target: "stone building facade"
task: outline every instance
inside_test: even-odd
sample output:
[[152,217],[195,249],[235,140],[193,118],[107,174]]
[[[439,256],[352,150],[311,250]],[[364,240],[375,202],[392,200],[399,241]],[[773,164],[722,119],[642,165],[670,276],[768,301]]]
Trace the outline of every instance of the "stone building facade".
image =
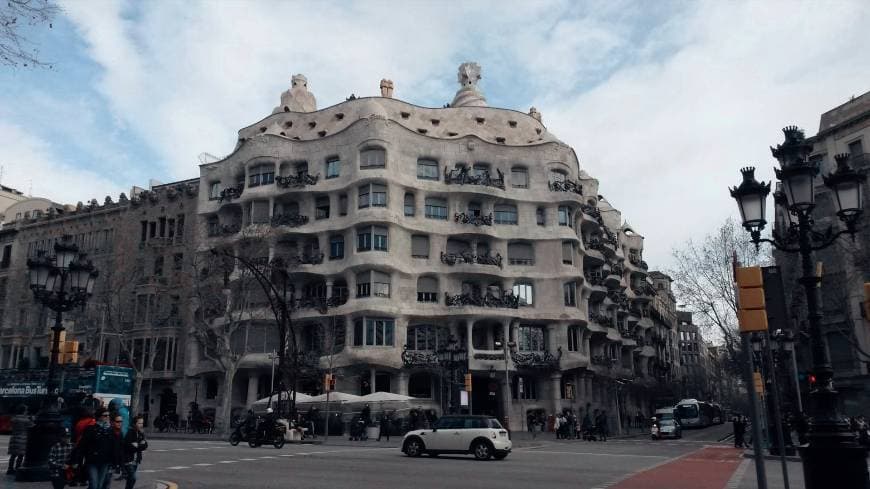
[[40,197],[20,202],[10,208],[27,207],[29,211],[5,223],[0,232],[0,247],[9,258],[0,263],[0,368],[33,368],[47,366],[50,349],[50,336],[55,314],[34,301],[27,275],[27,261],[42,253],[53,254],[53,244],[67,235],[91,259],[99,272],[93,296],[84,310],[67,311],[63,317],[67,340],[79,341],[79,363],[92,362],[133,365],[143,382],[138,401],[138,409],[147,414],[170,405],[174,412],[177,392],[182,391],[182,363],[186,346],[186,303],[184,273],[185,254],[194,252],[193,242],[198,179],[151,187],[148,191],[134,187],[130,198],[123,194],[116,201],[107,196],[102,204],[95,200],[75,206],[62,206]]
[[[870,281],[870,217],[867,183],[863,194],[865,211],[858,225],[858,233],[853,241],[847,237],[840,238],[836,244],[816,254],[816,259],[824,264],[824,272],[822,280],[823,328],[828,341],[836,388],[839,392],[842,412],[850,416],[867,413],[870,407],[870,332],[867,319],[862,312],[863,296],[863,283]],[[836,169],[835,155],[848,153],[850,167],[865,173],[870,172],[870,154],[867,149],[870,144],[870,91],[820,115],[819,132],[807,140],[813,145],[810,159],[820,164],[820,175],[826,175]],[[801,273],[798,255],[773,251],[776,263],[782,271],[787,305],[792,312],[790,327],[806,330],[806,312],[804,291],[798,282]],[[832,193],[819,176],[816,180],[816,205],[813,216],[819,229],[832,225],[836,231],[843,226],[836,215]],[[800,344],[798,348],[799,369],[803,375],[811,372],[811,360],[807,344]],[[785,207],[776,205],[774,229],[783,232],[789,227]],[[806,393],[810,387],[804,382],[802,389]]]
[[[674,379],[678,366],[675,305],[667,276],[652,279],[643,258],[643,238],[622,220],[621,213],[599,194],[599,182],[583,170],[573,149],[549,133],[534,107],[529,113],[489,107],[477,85],[481,71],[473,62],[459,68],[460,89],[448,108],[423,108],[392,98],[392,81],[381,81],[382,97],[354,98],[318,111],[306,79],[298,74],[272,115],[239,131],[237,148],[223,160],[201,165],[198,210],[199,250],[228,249],[240,255],[253,235],[264,247],[262,261],[292,263],[290,293],[297,341],[337,376],[337,390],[359,395],[380,390],[409,395],[440,411],[461,410],[509,417],[513,429],[524,427],[528,413],[603,407],[615,415],[650,410],[658,388]],[[234,341],[245,355],[231,391],[237,409],[268,393],[271,381],[269,353],[278,346],[267,319],[260,319]],[[223,373],[191,342],[185,373],[205,384],[215,408]],[[446,372],[436,357],[452,337],[468,355],[459,372]],[[467,371],[473,380],[468,406],[463,405],[455,379]],[[340,331],[331,349],[319,341],[326,329]],[[318,392],[322,387],[314,381],[300,390]]]

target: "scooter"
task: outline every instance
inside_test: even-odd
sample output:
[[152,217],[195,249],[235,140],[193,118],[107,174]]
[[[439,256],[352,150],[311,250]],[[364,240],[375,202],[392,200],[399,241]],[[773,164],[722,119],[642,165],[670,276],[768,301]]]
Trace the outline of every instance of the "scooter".
[[[285,435],[287,428],[286,423],[274,422],[273,421],[272,426],[259,426],[255,433],[251,436],[248,437],[248,443],[251,448],[256,448],[264,444],[272,444],[277,450],[283,447],[285,443]],[[264,421],[266,424],[268,421]]]

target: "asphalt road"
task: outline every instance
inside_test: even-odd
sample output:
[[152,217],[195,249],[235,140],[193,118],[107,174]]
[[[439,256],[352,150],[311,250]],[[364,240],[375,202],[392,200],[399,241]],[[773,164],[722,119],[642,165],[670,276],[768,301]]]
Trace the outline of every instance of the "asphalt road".
[[[152,488],[158,480],[176,482],[180,489],[199,488],[320,488],[327,489],[408,488],[419,489],[460,487],[464,489],[495,488],[598,489],[611,486],[643,470],[669,463],[717,442],[729,432],[728,424],[701,430],[687,430],[682,440],[651,441],[648,436],[599,442],[555,440],[553,434],[540,434],[533,440],[524,436],[517,436],[515,449],[504,461],[478,462],[470,456],[449,456],[410,458],[400,452],[397,437],[390,442],[351,442],[333,439],[322,445],[286,445],[281,450],[270,447],[251,448],[245,445],[233,447],[223,441],[151,440],[140,470],[138,487]],[[3,487],[38,487],[34,484],[9,484]],[[115,482],[114,487],[122,487],[122,482]]]

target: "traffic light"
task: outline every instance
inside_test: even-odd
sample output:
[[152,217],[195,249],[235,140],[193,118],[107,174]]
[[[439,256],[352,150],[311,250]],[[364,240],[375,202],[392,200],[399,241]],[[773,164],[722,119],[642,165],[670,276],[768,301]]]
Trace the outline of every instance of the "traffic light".
[[465,390],[467,392],[472,392],[472,374],[468,373],[466,373],[464,378]]
[[862,304],[863,308],[863,313],[865,320],[870,321],[870,282],[865,282],[863,285],[864,296],[864,300]]
[[78,363],[78,358],[79,342],[74,340],[60,342],[58,357],[58,364],[73,364]]
[[817,380],[815,375],[813,374],[809,374],[808,376],[808,380],[811,388],[812,388],[815,386],[816,380]]
[[768,330],[768,325],[761,267],[739,267],[734,271],[737,284],[738,314],[739,329],[741,333],[757,331],[764,331]]
[[335,386],[336,378],[334,374],[326,373],[324,379],[324,391],[335,391]]

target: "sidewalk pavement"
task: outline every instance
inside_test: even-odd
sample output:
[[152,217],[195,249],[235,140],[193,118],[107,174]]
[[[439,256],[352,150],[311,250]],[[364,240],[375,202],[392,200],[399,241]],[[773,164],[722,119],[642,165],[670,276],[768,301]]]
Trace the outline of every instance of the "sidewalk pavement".
[[[728,485],[728,489],[757,489],[758,485],[754,460],[744,459],[744,461],[735,473],[731,481]],[[765,466],[767,485],[768,489],[785,489],[785,485],[780,461],[777,457],[775,460],[765,459]],[[803,467],[800,461],[787,461],[787,470],[789,481],[789,489],[804,489],[803,471]]]

